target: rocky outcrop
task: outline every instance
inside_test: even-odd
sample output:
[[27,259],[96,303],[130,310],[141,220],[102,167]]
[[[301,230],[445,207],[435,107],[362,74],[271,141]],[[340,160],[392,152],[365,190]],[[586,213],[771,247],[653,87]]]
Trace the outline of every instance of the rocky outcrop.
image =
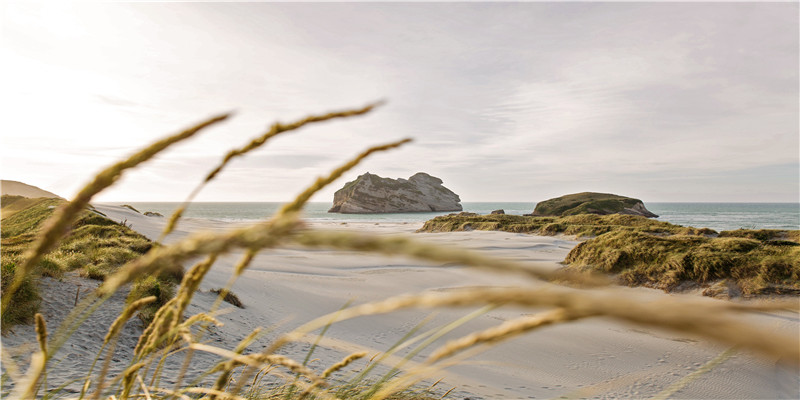
[[499,209],[497,210],[492,210],[490,214],[500,215],[504,215],[505,213],[503,209]]
[[349,182],[334,194],[333,207],[328,211],[334,213],[378,213],[423,212],[462,211],[459,196],[442,185],[442,180],[425,173],[420,172],[407,179],[397,179],[383,178],[374,174],[366,173],[360,176],[356,180]]
[[581,214],[596,214],[600,215],[615,214],[621,214],[643,216],[649,218],[654,218],[659,216],[646,209],[642,201],[637,199],[611,194],[587,192],[572,194],[551,199],[538,203],[533,211],[532,216],[563,216]]

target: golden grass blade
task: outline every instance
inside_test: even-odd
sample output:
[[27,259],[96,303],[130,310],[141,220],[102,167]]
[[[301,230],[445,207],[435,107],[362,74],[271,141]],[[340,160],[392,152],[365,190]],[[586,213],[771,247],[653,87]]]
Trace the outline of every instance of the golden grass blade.
[[16,268],[14,278],[2,295],[2,311],[5,312],[12,296],[27,275],[31,273],[44,255],[55,246],[81,211],[86,208],[93,196],[110,186],[120,177],[125,170],[132,168],[148,160],[171,145],[191,137],[203,129],[228,118],[230,114],[224,114],[209,119],[181,132],[158,141],[139,151],[125,160],[118,162],[95,175],[92,181],[81,189],[74,199],[58,209],[46,223],[36,240],[26,253],[23,260]]
[[[344,368],[352,362],[364,357],[368,354],[362,351],[353,353],[347,356],[342,360],[326,369],[321,376],[322,379],[326,379],[328,377],[332,374]],[[300,400],[304,399],[318,386],[316,383],[309,386],[298,396]]]
[[[103,347],[100,352],[107,346],[106,356],[100,373],[97,379],[97,387],[91,399],[96,399],[100,397],[105,384],[105,379],[109,370],[111,361],[116,350],[118,335],[124,325],[133,315],[137,311],[143,306],[156,300],[156,296],[150,296],[135,301],[128,305],[123,311],[115,320],[110,327],[104,339]],[[90,369],[90,375],[93,368],[94,365]],[[123,381],[125,377],[123,374]]]
[[173,326],[178,325],[186,308],[189,304],[194,294],[198,289],[205,276],[216,261],[217,257],[217,253],[211,253],[205,260],[196,264],[185,274],[179,287],[178,292],[175,297],[177,301],[175,305],[176,309]]
[[[233,360],[218,364],[210,372],[223,371],[215,382],[214,389],[218,390],[222,390],[227,384],[233,369],[237,365]],[[260,328],[256,328],[236,346],[236,348],[232,351],[237,354],[242,354],[249,345],[260,336],[262,329]]]
[[136,378],[140,385],[144,394],[146,400],[152,400],[150,393],[141,376],[137,374]]
[[[148,391],[165,393],[170,396],[166,397],[172,399],[170,398],[177,397],[183,400],[192,400],[190,397],[180,392],[174,391],[169,389],[153,386],[144,386]],[[141,383],[144,384],[144,382]]]
[[458,339],[450,341],[440,348],[434,351],[429,357],[427,363],[434,363],[442,359],[450,356],[465,349],[481,344],[486,344],[495,343],[506,340],[541,327],[576,319],[579,315],[571,314],[563,309],[557,309],[530,316],[526,316],[507,321],[500,325],[482,331],[476,332]]
[[136,379],[137,378],[141,379],[137,372],[146,365],[140,362],[133,365],[127,368],[123,373],[122,385],[123,389],[120,398],[122,399],[126,399],[128,398],[133,387],[133,384]]
[[313,371],[299,363],[284,356],[276,355],[272,354],[268,355],[261,354],[244,356],[231,351],[208,345],[199,343],[195,343],[188,346],[195,350],[203,351],[218,355],[229,359],[237,363],[259,368],[263,366],[267,363],[285,367],[294,373],[298,373],[307,377],[313,382],[321,380]]
[[47,332],[46,323],[42,314],[36,312],[35,317],[35,331],[38,344],[39,342],[40,350],[44,355],[47,359]]
[[[44,390],[47,390],[47,383],[46,364],[49,359],[48,355],[47,342],[47,329],[45,320],[42,314],[36,312],[35,317],[35,331],[40,350],[44,357],[45,367],[45,371],[43,372],[42,383]],[[38,393],[38,386],[36,390]]]
[[314,184],[309,187],[295,198],[292,202],[285,204],[276,214],[274,218],[278,219],[284,216],[299,212],[305,203],[309,200],[312,195],[337,179],[342,175],[360,163],[364,159],[373,153],[383,151],[390,150],[398,147],[411,141],[411,139],[404,139],[399,141],[383,145],[372,147],[364,151],[353,159],[334,170],[326,177],[319,177]]
[[518,273],[539,279],[548,280],[561,280],[593,286],[609,284],[608,280],[603,277],[570,272],[562,270],[555,270],[549,265],[540,265],[529,263],[522,263],[487,257],[472,251],[452,246],[440,246],[423,243],[405,236],[389,236],[385,237],[351,232],[308,230],[295,235],[293,239],[296,243],[309,247],[372,252],[390,255],[404,255],[427,261],[431,261],[439,263],[453,263],[487,270]]
[[104,344],[106,344],[118,335],[125,323],[143,306],[153,302],[157,299],[155,296],[149,296],[135,301],[128,305],[123,311],[115,320],[110,327],[104,339]]
[[332,374],[338,371],[347,366],[351,363],[357,360],[366,356],[368,352],[357,352],[349,355],[343,359],[339,362],[331,366],[325,370],[321,376],[323,379],[328,377]]
[[227,165],[230,161],[262,146],[270,139],[282,133],[296,130],[308,124],[320,122],[338,118],[344,118],[366,114],[376,107],[382,104],[382,102],[376,102],[361,108],[332,112],[320,115],[309,116],[300,120],[288,124],[274,123],[267,132],[253,139],[246,145],[240,148],[230,150],[223,158],[218,165],[213,168],[207,175],[203,181],[197,185],[190,194],[172,215],[162,233],[157,241],[161,242],[165,236],[173,231],[186,208],[207,183],[214,179]]

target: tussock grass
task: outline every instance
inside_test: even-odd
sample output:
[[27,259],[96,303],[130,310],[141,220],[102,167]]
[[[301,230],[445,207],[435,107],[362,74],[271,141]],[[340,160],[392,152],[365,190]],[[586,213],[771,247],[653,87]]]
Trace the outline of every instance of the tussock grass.
[[[87,209],[83,211],[73,223],[67,236],[49,253],[40,257],[34,271],[25,277],[23,290],[16,290],[9,301],[10,309],[3,313],[3,330],[19,323],[29,322],[38,308],[40,297],[37,281],[42,276],[60,279],[68,272],[77,271],[81,276],[102,281],[121,266],[149,251],[155,245],[149,239],[125,226]],[[65,201],[61,199],[47,198],[27,199],[16,196],[2,196],[3,211],[1,243],[2,251],[0,258],[3,267],[2,284],[4,299],[9,285],[14,279],[17,267],[40,233],[43,225]],[[173,269],[172,273],[163,273],[156,278],[165,289],[179,281],[180,272]],[[158,302],[150,307],[157,308],[167,300],[158,295]],[[12,213],[4,212],[10,206]],[[133,295],[132,300],[140,298]]]
[[[429,245],[404,237],[379,237],[363,234],[309,230],[298,216],[307,199],[373,153],[398,147],[408,140],[372,147],[313,183],[270,220],[228,232],[195,234],[170,245],[147,247],[119,233],[114,226],[104,223],[75,225],[76,239],[61,241],[66,228],[83,219],[82,212],[93,196],[112,184],[123,171],[142,163],[173,143],[188,138],[205,127],[225,119],[227,115],[211,119],[150,146],[99,173],[72,202],[63,205],[36,231],[11,227],[17,235],[8,238],[12,246],[30,245],[26,250],[12,253],[14,265],[8,269],[11,282],[3,290],[3,318],[14,310],[12,298],[25,294],[27,280],[37,277],[35,268],[54,248],[64,256],[57,259],[68,268],[90,260],[92,252],[105,254],[105,249],[125,249],[108,257],[126,264],[114,271],[107,271],[102,287],[70,313],[56,332],[41,336],[41,344],[24,376],[14,376],[12,398],[33,398],[44,388],[43,379],[53,357],[74,329],[109,296],[134,281],[131,297],[145,296],[131,303],[108,329],[101,351],[112,355],[122,323],[144,308],[170,298],[153,312],[152,321],[142,334],[122,375],[108,376],[109,356],[97,373],[89,366],[80,398],[166,398],[331,399],[438,399],[436,391],[412,387],[420,380],[464,359],[475,347],[504,341],[544,326],[597,316],[695,334],[732,346],[800,364],[800,347],[796,339],[753,326],[741,314],[799,308],[796,302],[747,303],[703,302],[681,296],[646,302],[636,294],[606,287],[607,281],[568,271],[556,273],[531,265],[491,258],[463,250]],[[568,282],[585,288],[570,288],[549,284],[511,288],[466,288],[440,293],[417,293],[349,307],[311,321],[279,337],[259,352],[248,348],[260,333],[257,329],[232,350],[209,345],[202,340],[203,327],[217,323],[213,316],[220,302],[258,252],[286,244],[409,256],[438,263],[450,263],[517,275],[522,279]],[[416,327],[383,354],[373,356],[360,374],[342,384],[329,378],[358,364],[365,354],[359,350],[331,365],[311,367],[279,353],[284,346],[294,342],[314,342],[312,349],[327,342],[323,332],[339,321],[415,308],[434,309],[444,307],[478,309],[447,325],[419,333]],[[627,216],[578,216],[539,219],[502,215],[477,217],[461,215],[431,220],[423,230],[501,229],[516,232],[563,233],[603,238],[618,235],[644,235],[655,238],[683,234],[686,242],[722,251],[745,253],[767,245],[749,238],[728,238],[712,243],[702,235],[710,233]],[[513,320],[482,332],[475,332],[436,348],[422,365],[411,362],[413,356],[425,350],[446,333],[493,308],[512,305],[540,310],[535,316]],[[182,315],[206,274],[220,255],[239,250],[245,253],[211,310],[190,316]],[[312,116],[289,125],[275,124],[269,132],[254,139],[248,146],[230,152],[203,182],[211,181],[230,159],[245,154],[279,132],[295,129],[307,123],[368,113],[369,108]],[[174,298],[152,277],[174,274],[174,266],[195,258],[202,259],[182,276]],[[195,381],[186,381],[186,372],[195,352],[214,354],[220,360]],[[184,357],[184,367],[174,375],[163,368],[166,359],[178,356]],[[381,378],[367,376],[378,362],[391,368]],[[87,238],[96,238],[109,246],[92,247]],[[409,351],[403,359],[393,355],[401,348]],[[710,266],[703,273],[711,277],[718,270]],[[170,220],[168,231],[180,217],[179,211]],[[682,243],[664,242],[662,246],[679,248]],[[3,262],[4,284],[8,279]],[[140,256],[127,259],[132,252]]]
[[[568,255],[565,260],[572,268],[596,270],[617,274],[624,283],[633,286],[641,285],[650,286],[670,291],[685,283],[700,285],[723,279],[731,281],[746,295],[785,293],[800,293],[800,245],[789,246],[771,241],[779,232],[751,231],[739,230],[732,234],[722,233],[716,238],[702,236],[674,235],[663,237],[641,232],[618,231],[608,233],[579,244]],[[780,237],[787,237],[784,230]]]
[[562,217],[535,217],[531,216],[450,214],[427,221],[419,231],[426,232],[440,232],[478,230],[493,230],[544,235],[573,235],[580,238],[590,238],[571,251],[564,261],[574,271],[598,271],[617,275],[624,284],[632,286],[648,286],[670,291],[687,285],[704,286],[719,280],[727,280],[745,295],[796,293],[800,292],[800,231],[770,230],[740,230],[718,232],[705,228],[685,227],[638,216],[581,214]]
[[541,217],[498,214],[492,215],[478,215],[467,213],[462,213],[435,217],[424,224],[419,232],[445,232],[479,230],[495,230],[518,233],[526,233],[551,236],[561,234],[579,237],[591,237],[614,231],[633,231],[664,235],[716,235],[716,231],[706,228],[697,228],[680,226],[639,216],[614,214],[608,215],[582,214],[559,217]]

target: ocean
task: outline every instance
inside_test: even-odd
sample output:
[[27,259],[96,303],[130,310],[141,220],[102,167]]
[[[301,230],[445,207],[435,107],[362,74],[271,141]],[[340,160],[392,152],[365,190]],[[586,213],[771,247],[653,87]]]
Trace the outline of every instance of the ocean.
[[[719,231],[743,228],[748,229],[785,229],[796,230],[800,229],[800,204],[796,203],[657,203],[646,203],[646,208],[660,216],[656,219],[679,225],[710,228]],[[283,203],[271,202],[241,202],[237,203],[215,202],[197,202],[190,205],[184,215],[185,217],[209,219],[225,221],[253,221],[262,220],[274,214]],[[430,213],[354,214],[327,213],[332,204],[328,202],[311,202],[304,209],[305,218],[312,221],[351,222],[423,222],[436,216],[448,214],[450,212]],[[465,211],[487,214],[494,210],[503,209],[506,214],[520,215],[533,212],[536,202],[461,202]],[[142,212],[151,211],[168,216],[181,204],[176,202],[119,202],[114,205],[129,204]]]

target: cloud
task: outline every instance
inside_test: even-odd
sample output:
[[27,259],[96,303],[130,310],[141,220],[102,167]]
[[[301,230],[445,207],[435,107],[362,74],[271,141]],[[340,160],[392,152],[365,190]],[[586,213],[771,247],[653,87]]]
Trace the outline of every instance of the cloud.
[[[227,150],[246,144],[274,121],[288,122],[308,114],[361,105],[385,97],[390,103],[367,116],[311,126],[272,140],[266,148],[232,164],[220,182],[204,193],[205,200],[289,199],[307,183],[370,145],[408,137],[416,140],[398,151],[376,155],[342,179],[351,179],[365,171],[403,178],[422,170],[440,177],[467,201],[540,200],[544,194],[595,189],[633,195],[644,190],[660,199],[710,199],[735,201],[747,197],[741,189],[717,182],[738,175],[744,188],[783,178],[771,191],[777,200],[798,198],[793,174],[770,175],[772,166],[800,164],[798,136],[798,4],[733,3],[526,3],[384,4],[172,3],[39,6],[11,4],[4,20],[4,95],[10,113],[2,123],[2,158],[19,164],[31,159],[32,179],[54,173],[42,160],[69,165],[76,171],[95,171],[115,158],[212,114],[235,109],[234,119],[171,150],[103,196],[119,199],[148,199],[147,182],[157,182],[160,199],[180,200]],[[653,182],[669,182],[669,190],[655,190]],[[328,188],[314,199],[330,198],[335,188]]]

